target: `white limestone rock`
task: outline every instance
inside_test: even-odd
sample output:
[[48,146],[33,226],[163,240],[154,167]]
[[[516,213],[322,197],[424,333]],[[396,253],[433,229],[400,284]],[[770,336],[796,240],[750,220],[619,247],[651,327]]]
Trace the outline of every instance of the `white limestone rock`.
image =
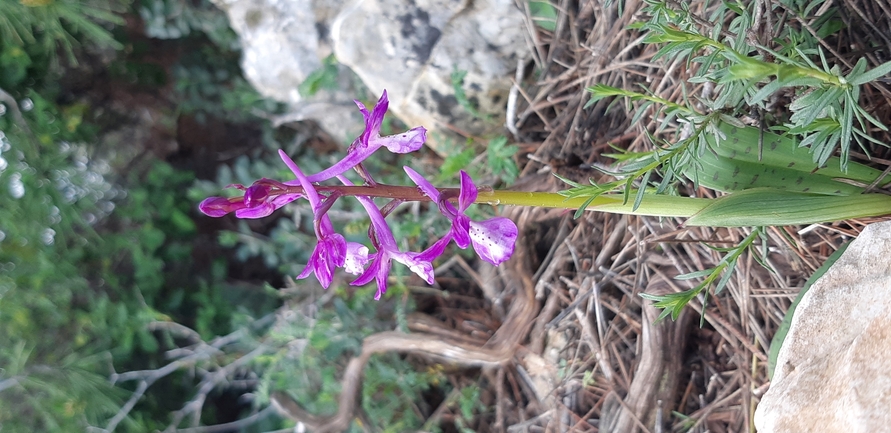
[[[372,89],[388,88],[392,111],[410,126],[422,125],[434,130],[445,131],[451,127],[477,135],[502,126],[508,91],[519,59],[528,57],[523,16],[513,0],[442,1],[366,0],[342,11],[332,28],[334,51],[339,61],[349,66]],[[454,71],[466,71],[463,86],[466,96],[486,120],[481,119],[459,106],[450,80]]]
[[227,13],[231,27],[239,36],[243,52],[242,67],[245,77],[261,95],[283,102],[296,103],[302,100],[297,88],[308,75],[322,66],[319,35],[316,29],[316,19],[311,0],[214,0],[215,4]]
[[[523,14],[513,0],[364,0],[347,3],[325,0],[213,0],[217,6],[226,11],[233,29],[238,33],[243,50],[242,67],[247,79],[263,95],[289,104],[294,112],[293,119],[314,119],[335,137],[345,137],[346,112],[351,114],[361,132],[362,123],[351,100],[361,94],[351,82],[354,72],[371,91],[371,104],[384,89],[388,90],[391,111],[410,127],[423,125],[433,132],[446,132],[455,129],[478,136],[502,126],[508,91],[519,59],[528,57]],[[338,61],[353,70],[340,73],[337,91],[324,91],[305,99],[296,89],[310,74],[322,67],[322,59],[333,53]],[[480,119],[458,105],[451,82],[451,75],[455,70],[466,72],[463,87],[467,97],[485,120]]]
[[891,423],[891,259],[891,221],[869,225],[839,259],[805,294],[797,308],[783,346],[778,355],[777,367],[769,390],[762,398],[755,415],[755,424],[759,432],[866,432],[887,431]]

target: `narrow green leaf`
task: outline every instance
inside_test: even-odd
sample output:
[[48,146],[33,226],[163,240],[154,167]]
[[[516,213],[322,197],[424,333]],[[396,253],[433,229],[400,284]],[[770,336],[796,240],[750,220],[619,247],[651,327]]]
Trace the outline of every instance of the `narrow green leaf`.
[[683,274],[677,276],[673,279],[680,280],[688,280],[697,278],[704,277],[711,275],[714,271],[714,269],[704,269],[706,270],[701,270]]
[[593,196],[588,199],[576,210],[574,214],[574,218],[577,219],[582,216],[587,208],[597,197],[598,196]]
[[886,75],[891,73],[891,61],[884,63],[875,68],[853,77],[849,75],[846,79],[851,84],[857,86],[873,81]]
[[736,259],[730,261],[727,267],[722,271],[724,272],[721,278],[718,282],[715,287],[715,293],[716,295],[722,292],[731,277],[734,273],[737,263]]
[[850,145],[852,134],[854,111],[854,106],[857,105],[857,101],[853,101],[847,92],[845,95],[845,105],[843,109],[843,116],[840,123],[841,125],[841,145],[840,143],[841,153],[840,157],[841,161],[841,169],[846,172],[849,158]]
[[849,196],[833,196],[791,192],[767,188],[757,188],[736,192],[720,198],[687,220],[685,225],[692,226],[739,227],[754,226],[777,226],[818,223],[872,216],[891,215],[891,196],[880,194],[865,194]]
[[640,187],[636,195],[635,200],[633,207],[634,211],[638,209],[642,201],[649,182],[649,179],[652,173],[652,170],[645,172],[641,181]]

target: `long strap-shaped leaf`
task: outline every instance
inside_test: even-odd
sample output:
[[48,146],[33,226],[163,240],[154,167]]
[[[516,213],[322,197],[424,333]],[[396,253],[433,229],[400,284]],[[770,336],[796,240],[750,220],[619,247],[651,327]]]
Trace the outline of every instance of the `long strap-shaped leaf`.
[[845,196],[835,196],[801,193],[765,188],[757,188],[732,193],[716,200],[686,220],[686,225],[701,226],[737,227],[746,226],[776,226],[806,224],[835,221],[855,218],[879,216],[891,214],[891,196],[876,193]]
[[[691,164],[686,172],[687,177],[697,180],[700,185],[720,191],[729,192],[760,188],[772,188],[789,191],[831,195],[856,195],[862,193],[864,188],[842,181],[846,180],[867,186],[881,175],[882,171],[850,161],[845,172],[840,169],[840,160],[836,157],[830,158],[825,166],[817,166],[807,148],[801,148],[793,139],[752,127],[735,126],[725,122],[720,122],[717,129],[723,136],[705,135],[709,149],[702,149],[697,157],[697,164]],[[889,183],[890,178],[883,180],[879,187]]]

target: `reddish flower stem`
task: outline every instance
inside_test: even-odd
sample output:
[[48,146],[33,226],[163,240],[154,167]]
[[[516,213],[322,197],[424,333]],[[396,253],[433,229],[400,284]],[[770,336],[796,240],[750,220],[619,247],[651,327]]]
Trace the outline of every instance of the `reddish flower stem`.
[[[362,196],[380,198],[398,199],[405,201],[431,201],[431,199],[422,193],[417,187],[407,186],[401,186],[382,184],[377,184],[373,186],[350,186],[320,185],[316,186],[316,190],[321,193],[335,193],[344,196]],[[439,191],[447,196],[457,198],[459,188],[440,188]],[[279,192],[288,194],[297,193],[303,193],[303,188],[299,186],[290,186]]]

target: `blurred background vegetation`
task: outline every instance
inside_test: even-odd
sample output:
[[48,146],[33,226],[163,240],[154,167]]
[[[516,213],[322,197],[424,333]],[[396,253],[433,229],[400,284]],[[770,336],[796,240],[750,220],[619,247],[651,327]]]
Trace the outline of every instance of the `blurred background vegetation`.
[[[190,427],[231,423],[220,431],[292,431],[294,426],[268,409],[268,394],[275,389],[300,390],[296,398],[309,409],[322,413],[333,410],[338,392],[337,365],[360,347],[362,337],[377,330],[397,328],[414,306],[406,287],[394,287],[382,303],[370,303],[372,289],[351,288],[342,282],[326,294],[315,284],[296,285],[288,276],[299,273],[315,240],[306,213],[295,207],[263,220],[211,219],[198,214],[195,203],[231,183],[249,183],[258,177],[290,178],[274,152],[283,147],[310,171],[318,169],[342,143],[332,143],[311,124],[276,129],[256,113],[279,114],[284,108],[259,96],[240,74],[238,41],[224,14],[206,0],[1,0],[0,5],[0,305],[0,432],[147,431],[204,431]],[[375,358],[366,371],[364,410],[379,432],[419,428],[431,410],[424,403],[454,399],[456,429],[485,408],[479,404],[476,385],[449,383],[440,370],[418,370],[396,355]],[[397,229],[408,244],[420,242],[431,225],[431,215],[415,208]],[[347,204],[330,213],[357,236],[364,230]],[[446,169],[452,175],[478,155],[458,146]],[[403,163],[386,159],[375,169],[394,173]],[[508,178],[517,176],[515,165],[490,168]],[[508,156],[517,150],[501,143],[492,152]],[[274,320],[286,310],[290,318]]]

